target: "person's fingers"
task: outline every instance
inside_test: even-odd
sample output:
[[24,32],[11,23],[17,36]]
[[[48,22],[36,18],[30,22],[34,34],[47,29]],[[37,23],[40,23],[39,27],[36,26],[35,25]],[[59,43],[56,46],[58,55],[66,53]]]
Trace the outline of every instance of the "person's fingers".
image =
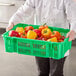
[[66,38],[69,38],[69,41],[71,41],[75,39],[75,32],[71,30],[67,35]]
[[70,36],[69,37],[69,41],[72,41],[74,38]]
[[70,41],[74,40],[74,38],[69,38],[69,42]]
[[66,38],[68,38],[70,33],[69,32],[66,36]]
[[7,27],[6,30],[7,31],[11,30],[13,27],[14,26],[9,26],[11,27]]
[[75,39],[75,35],[74,34],[70,34],[69,37],[69,41],[71,41]]
[[10,30],[14,27],[13,26],[12,24],[10,28],[9,26],[9,30]]

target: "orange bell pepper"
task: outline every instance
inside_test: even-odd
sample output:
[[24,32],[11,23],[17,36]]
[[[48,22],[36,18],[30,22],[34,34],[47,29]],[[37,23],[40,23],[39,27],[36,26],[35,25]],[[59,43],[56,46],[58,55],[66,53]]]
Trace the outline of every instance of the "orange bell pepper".
[[40,26],[39,29],[41,31],[43,30],[41,29],[48,28],[47,24],[46,26],[46,22],[45,24]]
[[49,38],[52,33],[50,29],[48,28],[44,28],[46,29],[43,29],[41,33],[42,33],[43,37],[48,38]]
[[58,42],[56,37],[54,37],[49,39],[46,41],[57,42]]
[[28,26],[24,28],[26,33],[27,32],[30,30],[33,30],[34,28],[32,26]]
[[18,34],[22,37],[20,38],[27,38],[27,33],[26,32],[24,33],[20,33]]
[[55,37],[59,40],[61,38],[61,34],[57,31],[53,31],[51,36],[52,37],[50,38]]

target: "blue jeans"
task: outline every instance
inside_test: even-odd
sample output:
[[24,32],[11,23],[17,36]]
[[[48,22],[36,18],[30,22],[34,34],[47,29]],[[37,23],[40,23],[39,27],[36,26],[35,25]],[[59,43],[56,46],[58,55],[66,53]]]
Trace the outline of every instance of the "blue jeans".
[[63,58],[59,60],[56,60],[51,58],[47,58],[35,57],[36,59],[36,61],[38,68],[39,75],[37,76],[49,76],[49,74],[52,76],[65,76],[63,74],[63,70],[64,64],[66,57]]

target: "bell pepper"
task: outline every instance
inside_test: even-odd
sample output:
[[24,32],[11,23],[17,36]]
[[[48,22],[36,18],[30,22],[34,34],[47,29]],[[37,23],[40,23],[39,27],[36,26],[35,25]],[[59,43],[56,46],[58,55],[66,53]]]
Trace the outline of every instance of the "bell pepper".
[[57,41],[59,42],[63,42],[65,38],[65,36],[61,36],[61,38]]
[[18,33],[24,33],[24,31],[23,27],[17,27],[16,30]]
[[37,40],[42,40],[43,37],[41,36],[42,37],[38,37]]
[[30,30],[33,30],[34,28],[32,26],[28,26],[24,28],[26,33],[27,32]]
[[58,41],[61,37],[61,34],[57,31],[53,31],[51,37],[52,38],[53,37],[57,37]]
[[47,41],[47,38],[42,38],[43,41]]
[[46,29],[43,29],[41,33],[42,33],[43,37],[48,38],[49,38],[52,33],[50,29],[48,28],[44,28]]
[[65,36],[61,36],[61,39],[64,40],[65,38]]
[[27,33],[27,38],[30,39],[36,39],[37,37],[37,36],[36,32],[35,32],[31,30],[30,29]]
[[46,49],[46,45],[42,45],[40,49]]
[[45,38],[41,36],[42,37],[38,37],[37,40],[47,41],[47,38]]
[[43,30],[41,29],[48,28],[47,24],[46,26],[46,22],[45,24],[40,26],[39,29],[41,31]]
[[54,37],[49,39],[46,41],[57,42],[58,42],[56,37]]
[[23,33],[19,33],[22,39],[23,38],[27,38],[27,33],[25,32],[26,33],[21,34]]
[[12,29],[9,33],[9,36],[12,37],[20,37],[19,33],[13,30]]
[[32,31],[36,32],[38,37],[42,36],[41,35],[41,31],[37,29],[35,29]]
[[58,41],[58,42],[62,42],[65,41],[61,39],[59,40]]

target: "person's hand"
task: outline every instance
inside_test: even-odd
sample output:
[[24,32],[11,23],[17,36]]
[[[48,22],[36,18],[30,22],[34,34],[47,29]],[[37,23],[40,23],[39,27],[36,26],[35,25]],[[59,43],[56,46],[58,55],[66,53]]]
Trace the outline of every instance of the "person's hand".
[[75,39],[75,35],[76,35],[75,31],[71,30],[67,35],[66,38],[69,38],[69,41],[71,41]]
[[14,25],[12,22],[9,26],[9,27],[6,28],[6,31],[8,31],[12,29]]

